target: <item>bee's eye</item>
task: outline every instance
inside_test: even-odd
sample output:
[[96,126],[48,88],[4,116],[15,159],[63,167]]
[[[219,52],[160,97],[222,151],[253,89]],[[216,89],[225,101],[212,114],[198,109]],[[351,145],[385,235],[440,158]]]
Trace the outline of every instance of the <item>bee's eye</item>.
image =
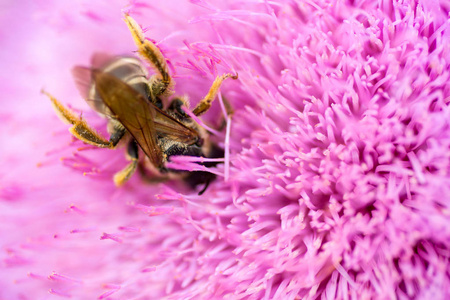
[[[159,108],[159,109],[163,109],[163,104],[161,99],[160,98],[156,98],[156,101],[154,102],[155,106]],[[149,94],[148,99],[149,100],[147,101],[152,102],[152,98]]]

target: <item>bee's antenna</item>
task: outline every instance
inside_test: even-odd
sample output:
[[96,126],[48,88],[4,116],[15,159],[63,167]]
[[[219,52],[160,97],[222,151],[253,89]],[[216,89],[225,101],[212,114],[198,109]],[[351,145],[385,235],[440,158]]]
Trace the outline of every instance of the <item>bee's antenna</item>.
[[210,178],[208,178],[203,189],[198,193],[199,196],[203,194],[205,192],[209,185],[211,181]]

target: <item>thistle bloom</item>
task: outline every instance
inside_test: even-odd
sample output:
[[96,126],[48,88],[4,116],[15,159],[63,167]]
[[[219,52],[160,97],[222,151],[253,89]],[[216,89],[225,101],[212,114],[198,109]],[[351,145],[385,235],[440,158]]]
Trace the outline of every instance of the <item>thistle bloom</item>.
[[[22,7],[12,2],[2,6],[2,84],[0,215],[0,287],[0,299],[41,299],[45,298],[106,299],[245,299],[448,299],[450,295],[450,177],[449,173],[450,123],[449,97],[450,53],[449,3],[434,1],[253,1],[167,0],[162,3],[109,1],[102,3],[45,1]],[[43,87],[82,114],[95,127],[103,131],[105,122],[89,110],[76,91],[69,70],[76,64],[88,64],[91,53],[129,54],[135,49],[120,13],[124,8],[144,26],[148,37],[155,41],[169,62],[176,83],[175,94],[188,95],[193,105],[206,93],[215,76],[227,72],[237,72],[240,79],[223,83],[221,97],[233,104],[234,116],[226,119],[226,130],[214,132],[211,139],[225,150],[224,163],[210,170],[219,175],[202,197],[179,182],[146,185],[137,174],[123,188],[114,187],[112,175],[126,165],[122,150],[93,149],[70,137],[39,90]],[[201,121],[210,128],[218,128],[224,117],[219,100]],[[177,157],[170,164],[172,168],[193,169],[192,158]]]

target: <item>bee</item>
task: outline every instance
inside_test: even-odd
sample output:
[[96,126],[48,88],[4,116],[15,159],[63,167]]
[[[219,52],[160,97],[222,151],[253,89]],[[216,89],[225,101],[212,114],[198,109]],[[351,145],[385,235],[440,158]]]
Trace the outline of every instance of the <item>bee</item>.
[[[62,120],[72,125],[69,130],[75,137],[84,142],[98,147],[114,149],[123,140],[127,145],[126,150],[130,163],[113,177],[117,186],[124,184],[137,170],[139,163],[139,147],[148,159],[146,165],[155,175],[154,182],[180,176],[179,174],[172,176],[175,172],[164,167],[172,155],[181,155],[211,157],[220,157],[224,153],[209,141],[207,131],[193,120],[181,107],[188,107],[186,100],[176,96],[165,110],[162,101],[172,93],[173,81],[168,70],[168,65],[159,48],[145,37],[141,28],[130,15],[125,15],[124,19],[131,33],[139,54],[155,71],[155,75],[149,77],[146,68],[139,59],[132,57],[114,57],[103,54],[93,55],[91,68],[77,66],[72,70],[77,86],[91,108],[108,119],[108,130],[110,137],[106,139],[89,126],[85,120],[63,105],[51,95],[45,92],[52,102],[55,110]],[[225,74],[215,78],[207,94],[191,112],[196,116],[200,116],[208,110],[216,96],[223,81],[228,78],[237,79],[237,75]],[[204,171],[196,171],[180,174],[192,186],[205,183],[204,191],[215,175]]]

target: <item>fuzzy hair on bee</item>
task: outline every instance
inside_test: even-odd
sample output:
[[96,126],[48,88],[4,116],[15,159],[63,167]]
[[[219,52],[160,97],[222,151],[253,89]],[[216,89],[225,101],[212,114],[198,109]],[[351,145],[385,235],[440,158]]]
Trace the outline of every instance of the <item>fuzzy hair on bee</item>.
[[[170,75],[166,60],[156,45],[146,39],[140,26],[129,15],[125,15],[124,19],[129,29],[140,56],[156,73],[149,77],[148,70],[141,60],[135,57],[113,56],[98,53],[93,55],[90,67],[76,66],[73,70],[75,82],[81,94],[92,109],[108,120],[109,139],[104,138],[88,125],[86,121],[65,106],[50,94],[44,92],[50,99],[56,112],[63,121],[72,125],[69,130],[75,137],[84,142],[98,147],[114,149],[120,144],[125,144],[127,156],[131,162],[115,175],[113,180],[117,186],[122,185],[139,169],[148,181],[156,182],[182,177],[190,186],[194,187],[200,184],[206,184],[199,194],[204,192],[211,181],[215,178],[214,174],[204,171],[182,172],[169,169],[165,166],[171,156],[198,156],[210,158],[223,157],[223,151],[208,140],[208,132],[190,117],[182,108],[188,106],[187,100],[182,97],[174,97],[165,110],[163,103],[171,94],[174,83]],[[225,74],[215,78],[207,94],[192,110],[193,115],[200,116],[207,111],[216,97],[223,81],[229,78],[237,79],[237,75]],[[145,159],[139,159],[140,148],[145,155]],[[204,166],[213,166],[214,162],[208,162]]]

